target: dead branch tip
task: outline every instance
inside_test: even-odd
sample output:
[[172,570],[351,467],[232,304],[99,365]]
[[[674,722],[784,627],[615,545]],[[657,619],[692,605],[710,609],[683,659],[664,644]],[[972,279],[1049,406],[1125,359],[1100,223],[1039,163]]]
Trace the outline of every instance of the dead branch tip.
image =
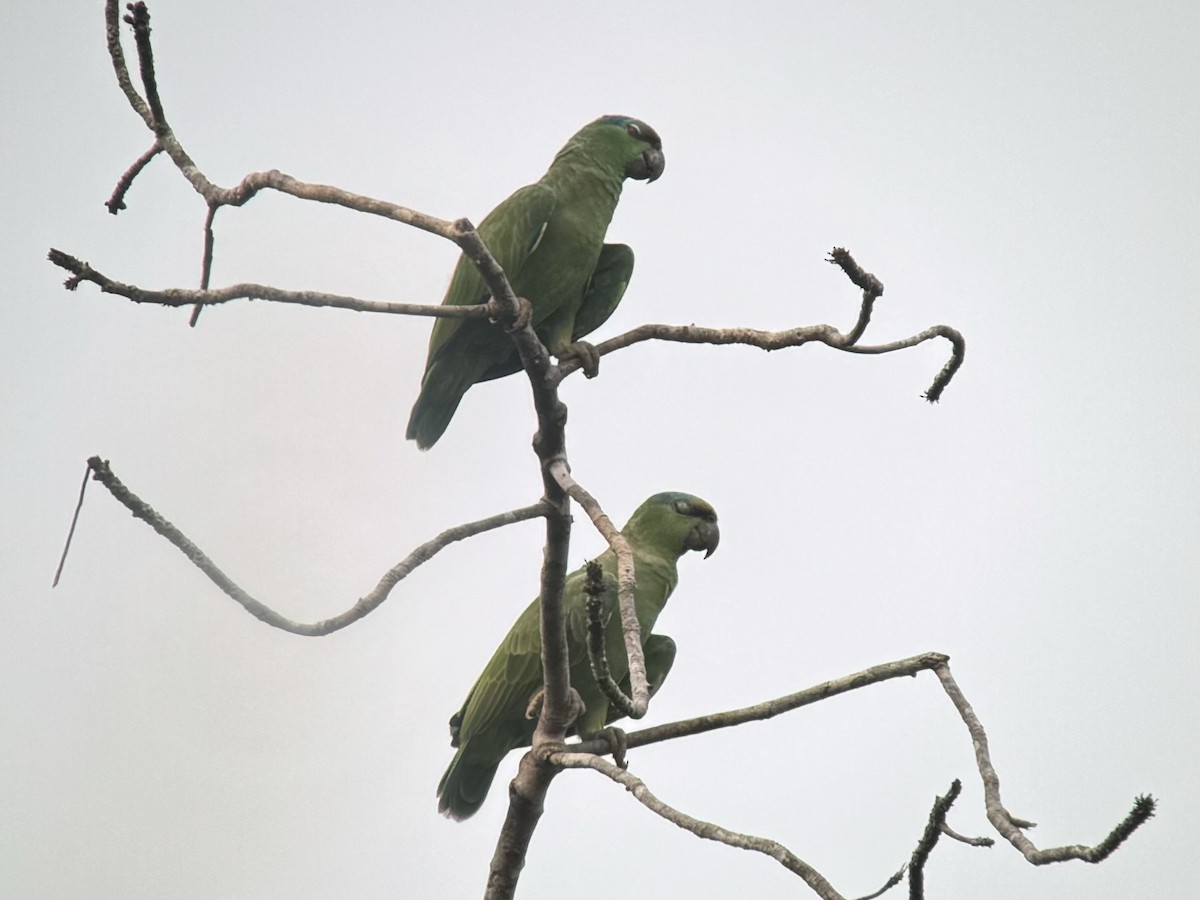
[[836,247],[831,250],[827,261],[840,267],[849,278],[853,284],[874,297],[882,296],[884,289],[884,285],[876,276],[863,270],[845,248]]
[[912,854],[908,867],[908,873],[910,889],[910,900],[918,900],[924,896],[924,867],[941,834],[949,810],[961,792],[961,781],[955,778],[946,795],[935,799],[923,834]]
[[1097,863],[1105,859],[1113,852],[1144,823],[1154,816],[1157,808],[1157,802],[1151,795],[1140,795],[1135,798],[1133,808],[1129,814],[1096,848],[1089,862]]

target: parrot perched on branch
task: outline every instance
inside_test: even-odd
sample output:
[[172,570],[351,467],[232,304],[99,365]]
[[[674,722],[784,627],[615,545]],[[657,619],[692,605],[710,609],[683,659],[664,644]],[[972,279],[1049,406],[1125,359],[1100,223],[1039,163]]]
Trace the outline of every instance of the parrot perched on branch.
[[[458,821],[474,814],[483,803],[500,763],[510,750],[531,744],[536,721],[526,715],[531,699],[543,686],[540,629],[540,605],[537,599],[518,618],[469,693],[461,709],[450,719],[451,743],[458,750],[438,786],[439,812]],[[637,583],[636,606],[651,693],[658,691],[675,658],[675,643],[668,637],[650,632],[677,583],[676,561],[688,550],[704,550],[707,558],[718,547],[719,535],[716,512],[707,502],[691,495],[671,492],[653,495],[636,510],[622,531],[633,553]],[[586,707],[575,724],[575,732],[586,737],[601,731],[608,722],[620,717],[592,677],[587,651],[586,570],[584,566],[567,577],[562,600],[569,653],[570,681]],[[606,587],[601,616],[606,623],[605,646],[611,676],[629,696],[628,664],[616,596],[616,555],[610,548],[595,560],[602,566]]]
[[[479,225],[477,231],[507,275],[516,295],[530,301],[533,328],[546,347],[560,359],[579,357],[589,378],[595,374],[599,359],[591,345],[579,340],[603,324],[619,304],[633,271],[633,252],[627,245],[602,243],[627,177],[652,182],[663,173],[665,162],[658,133],[641,121],[623,116],[604,116],[581,129],[563,147],[539,182],[521,188],[497,206]],[[515,373],[522,367],[510,335],[486,320],[440,318],[433,327],[420,394],[412,410],[406,434],[422,451],[432,446],[444,432],[464,394],[473,384]],[[490,293],[474,265],[464,254],[457,263],[442,305],[478,304],[487,301]]]

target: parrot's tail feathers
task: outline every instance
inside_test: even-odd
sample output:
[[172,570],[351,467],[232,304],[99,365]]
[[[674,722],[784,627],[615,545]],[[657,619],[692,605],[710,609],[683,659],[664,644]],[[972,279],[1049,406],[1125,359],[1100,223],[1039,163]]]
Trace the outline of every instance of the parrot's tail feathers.
[[460,387],[456,381],[450,381],[439,371],[440,367],[436,362],[423,381],[421,392],[411,412],[406,433],[407,439],[416,441],[419,449],[423,451],[433,446],[446,430],[471,382],[467,381],[466,385]]
[[500,761],[482,763],[464,758],[461,748],[452,761],[438,786],[438,812],[451,819],[461,821],[473,815],[481,808],[497,772]]

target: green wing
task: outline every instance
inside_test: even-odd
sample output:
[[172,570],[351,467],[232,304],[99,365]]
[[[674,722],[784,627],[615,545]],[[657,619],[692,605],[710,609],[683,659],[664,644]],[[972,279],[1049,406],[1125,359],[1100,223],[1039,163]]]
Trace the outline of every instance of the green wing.
[[[594,376],[597,358],[593,348],[579,339],[605,322],[621,299],[632,270],[632,253],[627,247],[602,243],[627,178],[652,181],[661,176],[665,163],[658,134],[643,122],[624,116],[605,116],[585,126],[563,146],[540,181],[511,195],[480,223],[479,233],[506,272],[515,291],[532,305],[532,325],[549,351],[560,359],[579,357],[585,361],[585,373]],[[426,450],[442,436],[467,390],[476,383],[514,373],[521,367],[509,335],[481,320],[439,319],[433,327],[421,390],[408,422],[407,437]],[[483,280],[469,261],[460,257],[443,303],[451,305],[478,304],[488,297]]]
[[604,244],[594,272],[591,278],[581,306],[575,317],[572,340],[577,341],[592,333],[607,321],[619,305],[631,278],[634,264],[634,255],[631,248],[623,244]]
[[[417,441],[420,449],[429,449],[444,432],[467,390],[485,377],[494,367],[503,366],[515,352],[509,336],[486,320],[437,319],[431,334],[428,359],[420,393],[411,413],[406,436]],[[479,224],[479,234],[512,281],[516,281],[530,256],[536,250],[556,205],[554,189],[539,183],[520,189],[497,207]],[[442,305],[464,305],[485,302],[489,293],[474,264],[465,256],[460,256]]]
[[[478,226],[477,231],[497,261],[512,280],[536,246],[555,208],[555,195],[552,189],[539,182],[519,189],[494,209]],[[490,294],[476,267],[465,255],[461,255],[457,263],[442,305],[464,305],[484,302]],[[490,326],[477,320],[440,318],[436,320],[430,339],[428,357],[430,364],[464,326]]]
[[535,725],[525,714],[531,697],[542,685],[540,627],[538,601],[534,600],[520,616],[485,668],[460,709],[450,721],[452,745],[459,749],[438,786],[439,812],[457,820],[465,819],[476,812],[482,804],[500,763],[511,749],[530,743]]

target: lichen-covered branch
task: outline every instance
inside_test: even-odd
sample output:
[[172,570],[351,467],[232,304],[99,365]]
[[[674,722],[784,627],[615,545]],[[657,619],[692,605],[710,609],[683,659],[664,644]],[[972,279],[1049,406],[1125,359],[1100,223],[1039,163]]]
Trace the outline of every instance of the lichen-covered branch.
[[666,820],[702,838],[735,847],[765,854],[799,876],[822,900],[846,900],[822,875],[780,843],[769,839],[732,831],[715,824],[692,817],[670,806],[654,795],[640,778],[608,761],[589,753],[561,752],[551,756],[550,761],[564,768],[587,768],[599,772],[624,787],[645,807]]
[[975,847],[989,848],[995,845],[995,841],[992,837],[982,836],[971,837],[963,835],[954,830],[948,824],[943,823],[941,827],[942,833],[953,840]]
[[[1040,865],[1074,859],[1097,863],[1108,856],[1155,813],[1156,801],[1147,794],[1136,798],[1131,812],[1096,846],[1072,845],[1039,851],[1021,831],[1035,824],[1011,815],[999,799],[999,779],[991,763],[985,731],[951,675],[947,655],[931,652],[877,666],[788,695],[748,707],[695,718],[627,733],[625,744],[628,749],[770,718],[835,695],[901,676],[914,676],[922,670],[933,670],[967,726],[974,744],[979,770],[984,786],[986,812],[990,822],[1031,864]],[[944,818],[962,787],[957,779],[945,797],[938,798],[930,814],[929,823],[909,865],[911,898],[923,897],[923,867],[940,833],[973,846],[988,847],[995,843],[988,838],[966,838],[950,829]],[[603,772],[634,791],[645,787],[632,775],[617,779],[610,773],[624,770],[599,758],[611,749],[606,741],[586,740],[570,745],[570,752],[552,755],[551,761],[569,768],[587,767]],[[883,890],[899,882],[894,878]]]
[[[743,724],[752,721],[765,720],[824,699],[894,678],[914,676],[923,670],[934,669],[949,659],[943,654],[932,652],[882,664],[790,694],[747,707],[707,715],[630,732],[626,735],[629,749]],[[571,749],[595,753],[605,753],[609,748],[604,741],[586,741]]]
[[924,868],[932,851],[943,831],[949,810],[961,792],[961,782],[956,778],[945,796],[935,798],[924,832],[912,854],[908,866],[908,873],[910,889],[910,900],[921,900],[924,896]]
[[[947,339],[953,345],[951,358],[935,378],[924,396],[931,402],[937,401],[965,358],[965,340],[958,331],[948,326],[939,325],[904,339],[880,345],[864,345],[849,342],[854,332],[844,334],[831,325],[823,324],[803,326],[774,332],[742,327],[716,328],[688,325],[644,324],[595,346],[600,357],[650,339],[684,343],[722,345],[733,344],[748,345],[771,351],[817,342],[845,352],[876,355],[902,350],[939,337]],[[568,360],[557,368],[556,375],[561,379],[580,367],[576,360]]]
[[605,623],[602,617],[603,599],[607,589],[604,582],[602,566],[595,561],[589,561],[586,566],[587,578],[584,591],[587,598],[585,606],[587,615],[587,650],[592,677],[608,699],[611,705],[624,716],[633,716],[635,709],[633,700],[625,695],[611,675],[607,660]]
[[[743,327],[717,328],[686,325],[646,324],[597,345],[596,350],[600,356],[649,340],[718,345],[741,344],[772,351],[816,342],[844,352],[877,355],[903,350],[940,336],[951,342],[951,357],[923,396],[930,402],[936,402],[965,359],[965,339],[957,330],[945,325],[937,325],[910,337],[884,344],[862,345],[858,343],[869,323],[875,301],[882,295],[884,287],[877,277],[864,271],[845,248],[833,248],[829,261],[840,266],[855,285],[864,290],[858,319],[850,331],[844,333],[829,324],[808,325],[779,331],[766,331]],[[556,367],[552,374],[558,382],[582,367],[581,361],[567,360]]]
[[112,471],[107,461],[92,456],[87,462],[93,478],[98,481],[137,518],[141,519],[175,546],[224,592],[254,616],[269,625],[302,636],[324,636],[341,629],[366,616],[385,601],[393,588],[417,567],[426,562],[450,544],[496,528],[547,515],[548,510],[542,502],[448,529],[416,548],[382,577],[374,589],[358,600],[346,611],[334,617],[312,623],[299,623],[285,617],[248,594],[221,570],[205,553],[170,522],[126,487]]
[[[562,489],[583,508],[616,555],[617,563],[618,606],[628,663],[631,697],[627,698],[610,678],[599,682],[606,695],[625,715],[635,719],[642,718],[648,709],[649,691],[641,634],[636,605],[636,572],[632,553],[627,541],[604,512],[597,500],[575,480],[564,463],[556,463],[551,468],[551,473]],[[603,640],[600,645],[603,652]]]
[[156,142],[136,160],[130,166],[122,175],[105,205],[111,214],[115,215],[121,210],[126,208],[124,198],[136,178],[150,161],[162,151],[162,147]]
[[214,305],[240,299],[259,300],[316,307],[331,307],[362,312],[450,318],[479,318],[502,315],[499,305],[494,299],[479,305],[452,306],[374,301],[352,297],[311,291],[290,291],[254,283],[241,283],[217,289],[204,290],[184,289],[149,290],[112,279],[95,269],[88,263],[56,249],[50,249],[48,260],[73,274],[65,283],[66,289],[74,291],[84,282],[96,284],[102,292],[121,296],[135,303],[151,304],[173,307],[199,305]]
[[999,833],[1032,864],[1040,865],[1076,859],[1096,864],[1106,858],[1138,828],[1153,816],[1157,803],[1150,795],[1136,797],[1132,810],[1105,839],[1095,846],[1070,845],[1040,850],[1025,835],[1022,829],[1033,827],[1034,823],[1013,816],[1002,803],[999,788],[999,778],[991,762],[987,736],[979,719],[952,676],[947,661],[934,667],[935,673],[968,729],[974,745],[978,769],[983,783],[986,813],[989,820]]

